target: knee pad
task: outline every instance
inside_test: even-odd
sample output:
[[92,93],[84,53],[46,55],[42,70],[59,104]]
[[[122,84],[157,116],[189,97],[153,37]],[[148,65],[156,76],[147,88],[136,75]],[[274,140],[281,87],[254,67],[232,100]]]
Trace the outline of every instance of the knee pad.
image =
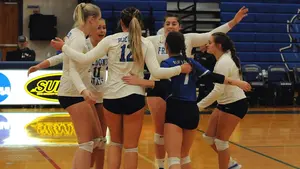
[[107,141],[106,137],[102,137],[102,143],[103,141],[106,145]]
[[154,143],[158,145],[164,145],[164,136],[156,133],[154,135]]
[[79,148],[92,153],[94,148],[94,141],[90,141],[88,142],[87,142],[79,144]]
[[98,149],[104,150],[106,146],[106,143],[107,141],[105,137],[102,137],[100,144],[96,147],[98,147]]
[[214,138],[212,137],[206,136],[205,132],[202,136],[204,140],[207,144],[212,145],[215,143],[214,140]]
[[92,147],[104,150],[105,148],[106,142],[106,138],[104,142],[104,138],[102,137],[94,139],[93,138],[94,144],[94,146]]
[[219,139],[215,139],[215,144],[218,151],[223,151],[229,148],[229,145],[228,141],[224,141]]
[[120,143],[110,142],[110,146],[116,146],[122,149],[122,144]]
[[187,164],[192,162],[191,161],[191,160],[189,156],[185,156],[187,157],[181,158],[181,165]]
[[158,168],[164,168],[164,165],[165,159],[157,159],[155,160],[157,165],[158,165]]
[[93,138],[94,146],[93,144],[93,149],[97,148],[100,143],[102,139],[103,138],[95,138],[94,140]]
[[180,158],[176,157],[169,157],[168,160],[168,168],[169,168],[173,165],[179,164],[180,166]]
[[127,148],[129,149],[125,148],[124,151],[126,153],[137,153],[138,152],[138,148],[137,147],[135,148]]

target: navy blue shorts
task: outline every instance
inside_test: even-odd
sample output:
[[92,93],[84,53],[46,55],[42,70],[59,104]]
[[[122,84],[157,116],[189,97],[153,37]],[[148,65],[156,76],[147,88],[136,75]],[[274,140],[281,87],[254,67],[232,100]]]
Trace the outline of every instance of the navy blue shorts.
[[198,106],[196,101],[185,101],[172,98],[168,98],[167,101],[167,109],[166,114],[165,123],[170,123],[176,125],[181,128],[183,129],[192,130],[197,128],[200,118]]
[[248,103],[247,98],[243,99],[242,99],[232,103],[226,104],[219,104],[217,105],[217,109],[219,109],[219,110],[236,116],[240,118],[241,119],[243,119],[246,114],[247,114],[248,110]]
[[132,94],[130,95],[122,98],[114,99],[103,99],[103,104],[104,108],[111,112],[115,114],[119,114],[128,115],[132,114],[141,109],[144,108],[145,104],[145,96],[137,94]]
[[170,81],[165,79],[159,81],[155,81],[155,85],[154,88],[148,88],[146,92],[147,92],[147,97],[160,97],[164,100],[168,99],[167,98],[170,94]]
[[68,108],[68,107],[81,102],[85,101],[83,97],[78,97],[62,96],[58,96],[58,99],[60,104],[64,109]]

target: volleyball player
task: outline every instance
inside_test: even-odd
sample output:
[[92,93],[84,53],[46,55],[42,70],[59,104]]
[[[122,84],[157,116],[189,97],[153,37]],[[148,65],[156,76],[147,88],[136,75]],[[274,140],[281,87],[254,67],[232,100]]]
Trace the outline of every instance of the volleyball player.
[[53,40],[51,45],[58,50],[62,49],[63,52],[79,63],[91,63],[96,59],[108,54],[108,77],[104,94],[104,113],[111,136],[111,142],[108,151],[108,164],[109,168],[114,169],[120,168],[122,147],[124,147],[124,161],[125,159],[124,168],[127,169],[137,169],[138,149],[137,147],[142,127],[144,113],[145,101],[144,97],[145,93],[144,89],[140,86],[128,85],[122,81],[122,77],[130,74],[134,74],[142,78],[144,70],[144,63],[146,63],[149,70],[155,78],[168,78],[183,73],[189,73],[191,70],[191,66],[187,64],[170,68],[160,68],[155,56],[155,50],[153,44],[148,40],[142,37],[140,22],[141,22],[141,14],[139,10],[133,7],[125,8],[121,13],[120,22],[123,32],[112,35],[105,38],[92,50],[85,54],[78,52],[71,48],[60,39]]
[[199,121],[199,112],[196,101],[196,82],[199,75],[202,80],[210,80],[219,83],[239,84],[244,87],[247,91],[251,89],[249,83],[238,80],[225,80],[225,76],[223,75],[212,73],[192,59],[186,59],[184,37],[180,32],[171,32],[167,35],[166,42],[166,46],[167,52],[170,58],[161,62],[162,67],[171,67],[182,64],[185,62],[189,62],[195,67],[193,73],[180,75],[172,77],[170,81],[166,80],[155,81],[140,79],[134,76],[127,76],[122,79],[127,83],[133,85],[140,85],[146,87],[152,87],[167,91],[168,95],[169,95],[166,100],[167,104],[166,118],[164,126],[164,130],[166,138],[166,146],[168,157],[169,168],[184,168],[186,169],[191,168],[191,161],[189,155],[189,151],[193,142],[195,134],[195,129],[197,128]]
[[[229,151],[229,145],[228,141],[233,132],[240,120],[244,118],[248,110],[248,105],[246,97],[244,91],[239,88],[235,86],[231,86],[222,84],[215,84],[214,88],[205,98],[201,100],[198,104],[199,109],[202,110],[210,105],[217,100],[218,103],[217,108],[215,108],[210,117],[208,127],[206,131],[203,135],[204,140],[211,146],[218,155],[219,163],[219,169],[227,169],[227,167],[231,165],[232,162]],[[207,47],[207,52],[213,54],[216,58],[217,62],[214,68],[214,72],[227,76],[233,79],[239,80],[241,76],[241,65],[238,57],[237,57],[235,48],[233,43],[229,37],[226,34],[218,32],[213,34],[210,38],[209,43]],[[241,165],[236,163],[234,167],[232,163],[232,167],[229,169],[234,169],[241,168]]]
[[[88,89],[92,87],[91,82],[91,77],[89,72],[90,64],[84,64],[75,62],[67,55],[63,55],[63,73],[60,80],[60,84],[58,94],[58,98],[61,105],[70,115],[72,121],[76,132],[79,148],[75,153],[72,165],[74,169],[89,169],[91,165],[91,155],[94,148],[101,144],[93,140],[94,136],[93,131],[96,127],[92,125],[97,124],[93,109],[96,99],[94,95]],[[66,38],[66,42],[70,47],[79,52],[87,52],[88,48],[86,44],[86,38],[91,32],[95,32],[98,27],[101,14],[99,7],[91,4],[80,3],[75,9],[73,17],[75,22],[75,26],[68,34]]]
[[[92,65],[90,70],[91,76],[91,82],[94,87],[90,89],[94,92],[93,93],[97,98],[96,102],[95,107],[96,108],[94,112],[95,114],[96,122],[100,121],[100,124],[98,123],[94,126],[98,128],[94,132],[94,141],[99,141],[102,146],[95,147],[92,154],[92,158],[91,167],[96,163],[96,169],[102,169],[104,164],[105,149],[106,137],[106,130],[107,126],[104,118],[103,109],[103,90],[106,77],[107,61],[107,57],[105,57],[95,61]],[[89,51],[96,46],[106,35],[107,30],[106,29],[106,22],[102,17],[99,21],[99,25],[96,32],[91,32],[89,38],[85,41]],[[47,68],[59,64],[63,62],[63,54],[59,54],[43,61],[35,66],[30,67],[28,71],[28,75],[38,70]],[[103,130],[100,132],[97,130]],[[101,136],[98,135],[101,134]]]
[[[156,91],[154,87],[154,89],[147,89],[147,103],[152,116],[152,120],[154,121],[154,126],[155,132],[154,137],[156,158],[157,164],[160,169],[162,169],[164,165],[165,152],[164,147],[164,126],[166,107],[166,103],[163,99],[166,97],[166,93],[162,91]],[[229,31],[237,24],[247,15],[248,9],[243,6],[236,14],[232,20],[225,24],[207,33],[190,33],[184,34],[185,38],[186,49],[186,53],[187,57],[191,58],[193,57],[191,52],[194,47],[199,47],[207,44],[211,34],[215,32],[222,32],[226,33]],[[181,28],[179,16],[171,14],[169,14],[165,17],[164,26],[164,34],[160,35],[153,36],[147,37],[154,45],[156,52],[156,56],[159,63],[164,60],[168,58],[165,47],[165,40],[169,32],[175,31],[178,32]],[[159,80],[151,76],[150,79],[158,81]]]

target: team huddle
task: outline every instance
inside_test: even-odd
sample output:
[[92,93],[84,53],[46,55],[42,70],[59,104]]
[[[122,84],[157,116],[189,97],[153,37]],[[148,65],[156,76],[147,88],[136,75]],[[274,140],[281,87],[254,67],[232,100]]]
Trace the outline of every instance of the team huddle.
[[[61,77],[58,95],[60,105],[69,113],[75,129],[79,146],[74,156],[72,167],[76,169],[88,169],[92,168],[103,169],[104,164],[105,148],[108,147],[106,165],[111,169],[120,169],[122,153],[124,150],[124,169],[138,169],[138,145],[143,123],[146,102],[153,120],[156,164],[159,169],[165,168],[165,159],[169,169],[191,169],[192,165],[189,155],[199,122],[199,112],[217,101],[218,105],[212,112],[207,130],[202,138],[215,150],[219,158],[219,169],[240,169],[242,166],[232,159],[228,150],[229,146],[228,141],[232,133],[239,122],[246,114],[249,109],[244,91],[251,91],[251,86],[240,78],[240,61],[236,54],[234,44],[226,34],[247,15],[248,9],[244,7],[239,10],[231,21],[206,33],[192,33],[184,34],[180,33],[180,20],[178,16],[169,14],[165,17],[163,33],[155,36],[143,37],[141,28],[142,16],[140,11],[133,7],[128,7],[121,12],[120,19],[121,32],[106,37],[106,24],[99,7],[88,3],[81,3],[75,9],[73,17],[75,22],[74,27],[63,40],[59,38],[51,41],[51,46],[62,53],[52,57],[28,69],[29,74],[41,69],[63,63],[63,73]],[[213,54],[216,58],[217,62],[212,73],[192,58],[192,48],[207,45],[207,52]],[[214,82],[215,86],[209,95],[197,103],[196,84],[198,80]],[[144,79],[144,69],[145,63],[151,75],[149,80]],[[106,128],[109,128],[111,142],[106,146]]]

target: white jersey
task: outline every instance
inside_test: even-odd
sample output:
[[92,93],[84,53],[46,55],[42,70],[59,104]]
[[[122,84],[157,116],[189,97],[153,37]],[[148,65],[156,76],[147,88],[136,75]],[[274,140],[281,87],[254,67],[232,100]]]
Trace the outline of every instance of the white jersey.
[[164,35],[164,28],[162,28],[157,31],[157,35]]
[[[144,87],[139,86],[126,84],[122,79],[122,77],[127,76],[133,73],[143,79],[143,66],[139,68],[133,61],[132,55],[129,47],[128,36],[129,32],[123,32],[121,33],[117,33],[113,35],[105,37],[94,49],[85,54],[78,52],[70,47],[68,44],[65,44],[62,49],[65,54],[72,57],[75,60],[83,64],[87,63],[91,63],[97,59],[104,57],[107,53],[108,59],[108,77],[107,81],[105,85],[104,98],[111,99],[120,98],[125,97],[131,94],[136,94],[145,95]],[[180,66],[169,68],[160,68],[160,67],[156,58],[155,51],[153,44],[148,40],[142,37],[142,50],[144,58],[146,64],[153,76],[157,78],[162,78],[166,79],[180,74],[181,70]]]
[[[103,95],[102,93],[104,89],[104,85],[106,80],[106,71],[108,62],[107,60],[107,56],[102,59],[99,59],[94,62],[91,66],[89,71],[90,73],[91,78],[91,82],[92,86],[87,86],[93,88],[87,88],[90,90],[97,96],[97,103],[102,103],[103,101]],[[63,62],[63,58],[64,54],[62,52],[61,54],[53,56],[53,57],[47,59],[49,62],[51,67],[59,64]],[[87,40],[86,38],[86,44],[89,52],[93,47],[90,38],[88,38]]]
[[[199,47],[207,44],[209,40],[211,35],[216,32],[221,32],[226,33],[231,29],[228,24],[227,22],[226,24],[222,25],[221,26],[216,28],[209,32],[205,33],[190,33],[184,34],[185,40],[186,49],[186,53],[187,57],[191,58],[195,57],[192,54],[192,49],[195,47]],[[168,59],[168,54],[166,53],[165,44],[166,39],[165,35],[158,35],[154,36],[151,36],[147,37],[153,44],[155,48],[156,52],[157,56],[156,54],[157,59],[159,62],[159,64],[164,60]],[[151,76],[150,79],[153,80],[159,80],[157,79],[156,79]]]
[[[203,109],[209,106],[216,101],[216,99],[219,104],[227,104],[235,102],[242,99],[246,98],[245,94],[243,90],[236,86],[231,85],[219,84],[215,84],[214,89],[210,92],[208,96],[207,96],[198,103],[198,108]],[[240,80],[240,76],[238,68],[234,62],[231,57],[231,52],[229,51],[222,55],[216,63],[215,67],[214,68],[214,73],[222,74],[223,75],[232,79],[239,80]]]
[[[92,63],[90,71],[91,73],[91,82],[97,92],[103,92],[104,88],[104,85],[106,81],[106,74],[108,63],[108,58],[109,57],[105,56],[102,58],[98,59],[94,62]],[[87,46],[89,51],[93,49],[94,47],[91,42],[90,38],[89,37],[86,41]]]
[[[63,73],[60,80],[60,84],[58,94],[60,96],[82,97],[81,93],[84,89],[88,89],[92,87],[90,81],[91,83],[91,77],[89,72],[90,66],[90,64],[84,64],[76,62],[70,59],[68,55],[61,54],[57,56],[62,57],[63,61]],[[88,48],[85,42],[85,36],[83,32],[77,28],[73,28],[68,34],[65,43],[75,50],[82,53],[86,53],[88,50]]]

